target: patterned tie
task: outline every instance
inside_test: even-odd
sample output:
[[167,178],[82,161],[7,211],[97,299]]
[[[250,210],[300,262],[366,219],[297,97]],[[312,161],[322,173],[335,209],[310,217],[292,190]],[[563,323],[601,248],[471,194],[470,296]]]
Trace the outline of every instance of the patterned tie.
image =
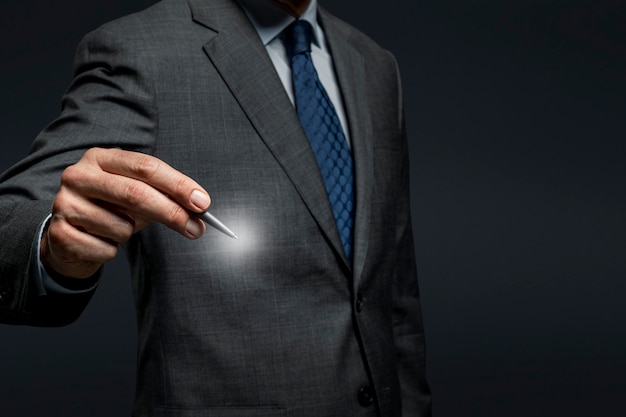
[[334,107],[320,81],[311,58],[311,42],[313,38],[313,27],[305,20],[295,20],[283,33],[283,39],[291,65],[296,109],[302,125],[315,155],[322,175],[348,262],[352,261],[354,210],[354,196],[353,163],[350,149]]

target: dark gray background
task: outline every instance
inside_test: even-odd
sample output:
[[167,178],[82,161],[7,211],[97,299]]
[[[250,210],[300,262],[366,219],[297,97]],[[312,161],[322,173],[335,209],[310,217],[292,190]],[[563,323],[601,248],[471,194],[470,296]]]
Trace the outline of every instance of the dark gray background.
[[[414,223],[428,346],[428,369],[437,417],[470,416],[626,416],[626,335],[625,178],[624,116],[626,109],[626,4],[616,0],[352,0],[322,0],[322,4],[369,34],[397,55],[402,69],[411,146]],[[135,324],[127,267],[121,258],[108,267],[100,289],[80,320],[67,328],[51,329],[0,326],[0,413],[4,416],[129,416],[134,392]],[[0,11],[1,171],[25,154],[33,137],[58,113],[60,96],[70,80],[73,51],[81,36],[103,22],[151,4],[152,0],[2,0]]]

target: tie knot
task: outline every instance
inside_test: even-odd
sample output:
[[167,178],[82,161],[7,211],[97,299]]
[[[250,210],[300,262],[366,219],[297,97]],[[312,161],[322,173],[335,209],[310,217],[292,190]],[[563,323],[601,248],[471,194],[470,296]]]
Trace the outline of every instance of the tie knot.
[[296,20],[285,29],[283,33],[283,37],[288,57],[290,58],[298,54],[312,51],[310,46],[313,38],[313,29],[310,23],[304,20]]

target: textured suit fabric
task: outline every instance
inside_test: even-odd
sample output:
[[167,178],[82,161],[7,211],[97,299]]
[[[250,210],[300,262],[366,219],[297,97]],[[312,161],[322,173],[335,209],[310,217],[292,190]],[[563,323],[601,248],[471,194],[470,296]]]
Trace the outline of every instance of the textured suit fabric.
[[[90,297],[38,296],[29,283],[29,251],[40,222],[47,215],[63,169],[78,160],[92,146],[117,147],[153,154],[197,180],[213,195],[212,212],[240,235],[240,243],[210,229],[199,241],[189,241],[161,225],[152,225],[135,236],[125,247],[130,263],[139,327],[136,416],[429,416],[430,398],[424,375],[424,343],[409,209],[407,152],[400,83],[394,58],[361,33],[322,10],[319,19],[327,35],[348,117],[355,163],[356,195],[353,265],[347,263],[319,169],[296,114],[255,31],[233,0],[165,0],[146,10],[110,23],[86,36],[77,51],[74,80],[63,100],[63,113],[36,140],[28,157],[3,175],[0,184],[0,321],[36,325],[59,325],[73,321]],[[360,387],[371,386],[376,404],[364,408],[357,400]]]

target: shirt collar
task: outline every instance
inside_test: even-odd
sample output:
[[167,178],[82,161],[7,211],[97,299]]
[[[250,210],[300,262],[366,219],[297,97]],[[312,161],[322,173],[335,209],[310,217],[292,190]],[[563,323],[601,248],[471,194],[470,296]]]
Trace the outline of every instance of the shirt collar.
[[[263,44],[266,46],[276,38],[288,26],[296,19],[281,8],[272,3],[271,0],[237,0],[247,15],[258,34]],[[321,30],[317,22],[317,0],[311,0],[310,5],[299,19],[309,21],[314,29],[314,37],[313,42],[320,47],[322,36],[320,32]]]

